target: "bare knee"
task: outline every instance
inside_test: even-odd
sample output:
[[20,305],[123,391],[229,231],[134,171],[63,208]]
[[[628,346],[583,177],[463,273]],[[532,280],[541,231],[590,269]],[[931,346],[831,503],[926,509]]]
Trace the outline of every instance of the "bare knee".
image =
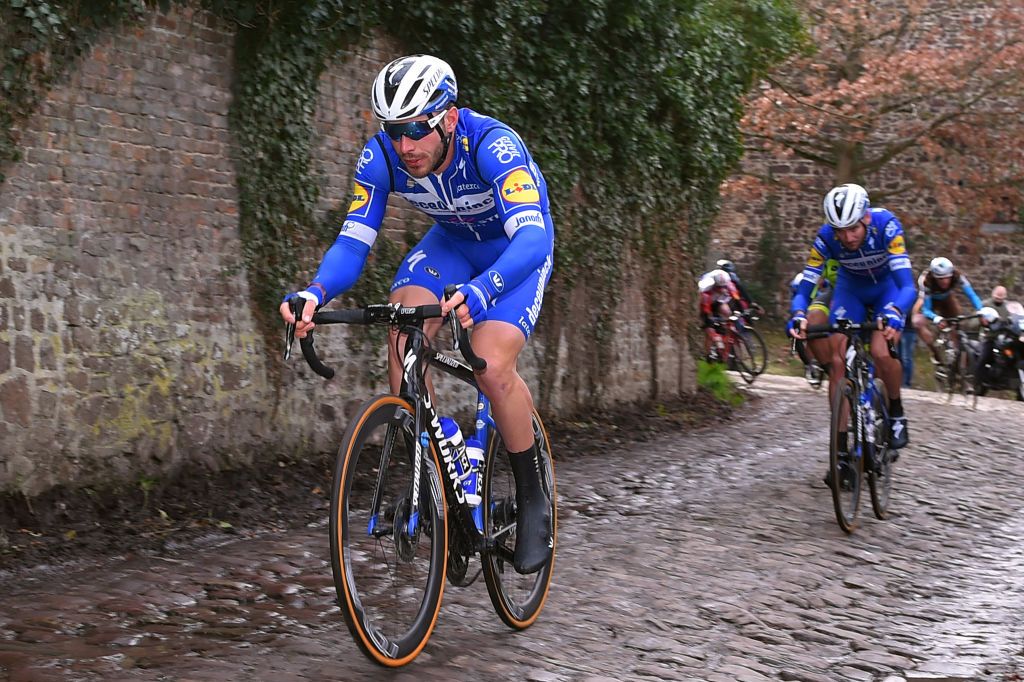
[[498,402],[515,388],[521,380],[516,372],[515,365],[494,360],[487,359],[488,365],[484,371],[476,374],[477,383],[483,393],[493,402]]

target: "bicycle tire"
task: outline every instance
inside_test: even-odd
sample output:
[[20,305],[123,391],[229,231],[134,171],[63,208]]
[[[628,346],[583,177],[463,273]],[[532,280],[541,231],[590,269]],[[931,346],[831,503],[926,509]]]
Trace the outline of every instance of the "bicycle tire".
[[757,375],[753,368],[755,362],[751,348],[745,336],[734,332],[731,353],[736,370],[747,384],[752,384]]
[[951,370],[946,361],[947,349],[948,342],[945,336],[939,335],[936,339],[934,352],[938,357],[940,361],[934,365],[934,376],[936,385],[935,387],[937,392],[945,392],[949,398],[953,392],[953,379],[951,376]]
[[954,359],[945,365],[947,378],[946,386],[947,400],[951,401],[958,388],[960,380],[958,363],[954,354]]
[[[848,534],[853,532],[857,522],[863,475],[863,458],[855,453],[862,452],[861,445],[857,440],[856,420],[861,418],[855,386],[850,379],[844,378],[839,384],[832,399],[830,425],[829,460],[829,470],[830,486],[836,519],[841,529]],[[838,451],[838,434],[840,434],[844,407],[846,409],[847,441],[847,454]]]
[[[333,480],[330,516],[330,546],[333,577],[341,611],[356,644],[370,660],[387,667],[403,666],[415,658],[425,646],[436,623],[444,589],[448,533],[444,491],[439,474],[442,469],[432,441],[421,468],[419,522],[414,533],[409,532],[409,502],[416,488],[412,480],[412,466],[415,450],[414,409],[406,399],[393,395],[380,395],[365,403],[356,414],[343,437]],[[376,515],[370,515],[375,488],[382,490]],[[384,455],[390,429],[392,445],[385,460]],[[404,578],[411,579],[411,589],[399,586]]]
[[532,415],[535,440],[541,456],[543,482],[549,494],[553,526],[553,547],[550,560],[537,572],[525,575],[517,573],[512,566],[515,542],[514,522],[515,485],[506,450],[499,434],[495,429],[486,454],[483,490],[484,526],[488,534],[495,535],[505,528],[510,531],[498,537],[496,549],[483,557],[483,571],[489,596],[496,613],[508,627],[519,630],[529,627],[539,616],[547,597],[553,572],[557,547],[557,489],[554,472],[554,464],[547,433],[536,410]]
[[874,379],[875,389],[873,396],[873,405],[876,415],[880,415],[875,426],[875,442],[872,454],[872,465],[868,470],[868,480],[872,510],[877,519],[885,520],[888,516],[888,509],[891,495],[893,468],[892,451],[888,449],[889,435],[888,415],[889,403],[887,390],[883,380],[877,377]]
[[755,375],[761,375],[766,371],[767,365],[767,346],[762,336],[756,328],[747,323],[743,333],[741,334],[748,342],[754,362],[752,369]]
[[974,394],[974,378],[972,370],[972,364],[969,349],[964,349],[962,343],[957,356],[958,373],[961,381],[960,387],[960,391],[966,403],[970,396]]

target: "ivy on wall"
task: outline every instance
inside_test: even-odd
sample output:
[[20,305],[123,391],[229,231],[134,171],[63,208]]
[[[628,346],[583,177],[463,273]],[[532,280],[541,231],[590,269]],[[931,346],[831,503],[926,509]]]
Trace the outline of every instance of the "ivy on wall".
[[[434,53],[452,63],[460,82],[460,103],[507,121],[523,135],[548,180],[557,224],[555,292],[585,283],[588,299],[586,326],[600,351],[595,355],[595,387],[609,357],[613,316],[631,255],[644,259],[648,305],[662,309],[679,291],[659,284],[667,273],[700,259],[717,206],[718,186],[740,157],[738,123],[743,95],[759,76],[801,43],[803,35],[791,0],[516,0],[386,0],[372,4],[346,0],[201,0],[200,5],[237,25],[235,91],[229,119],[236,143],[242,241],[256,309],[271,314],[304,265],[295,253],[312,235],[324,245],[334,238],[336,224],[316,224],[317,184],[312,168],[313,121],[319,79],[325,68],[376,27],[400,38],[410,51]],[[44,88],[100,29],[140,18],[149,6],[166,10],[171,0],[50,1],[0,0],[3,104],[0,115],[0,162],[17,157],[11,130],[15,112],[29,112]],[[391,277],[394,258],[383,254],[365,276],[371,281]],[[556,293],[549,305],[568,306],[567,298]]]

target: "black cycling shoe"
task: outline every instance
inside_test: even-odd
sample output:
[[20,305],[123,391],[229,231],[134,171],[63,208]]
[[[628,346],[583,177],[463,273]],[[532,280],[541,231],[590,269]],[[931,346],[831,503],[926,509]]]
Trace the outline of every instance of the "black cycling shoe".
[[517,572],[523,574],[533,573],[541,569],[550,559],[553,547],[553,535],[550,499],[541,484],[540,463],[536,446],[522,453],[509,454],[511,466],[516,484],[517,525],[513,566]]
[[890,418],[889,423],[890,435],[889,448],[893,450],[897,450],[906,446],[909,442],[909,438],[907,420],[905,416],[896,417]]

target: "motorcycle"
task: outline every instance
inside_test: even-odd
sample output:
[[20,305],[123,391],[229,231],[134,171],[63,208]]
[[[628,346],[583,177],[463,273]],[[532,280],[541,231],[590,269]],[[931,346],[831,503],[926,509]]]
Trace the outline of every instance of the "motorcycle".
[[982,342],[983,356],[978,359],[975,390],[977,395],[983,395],[989,390],[1010,390],[1014,392],[1017,400],[1024,401],[1024,304],[1014,301],[1006,303],[1007,317],[994,320],[982,333]]

